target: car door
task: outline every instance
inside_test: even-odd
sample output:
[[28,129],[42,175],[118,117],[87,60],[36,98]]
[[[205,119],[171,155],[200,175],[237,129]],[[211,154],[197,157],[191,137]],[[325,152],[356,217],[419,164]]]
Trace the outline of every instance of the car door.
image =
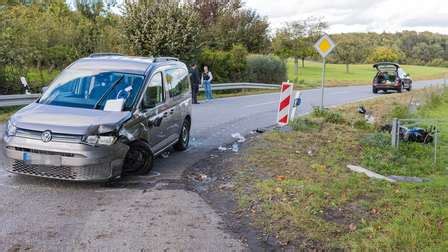
[[190,86],[188,73],[185,69],[177,67],[165,70],[165,78],[166,76],[167,87],[169,90],[168,94],[170,102],[170,111],[172,114],[172,123],[169,129],[169,133],[173,139],[178,139],[183,122],[184,117],[183,116],[183,109],[181,104],[185,101],[185,98],[188,94],[190,90]]
[[150,79],[148,82],[142,98],[141,109],[149,129],[147,133],[149,143],[154,153],[156,154],[164,149],[170,142],[168,129],[170,124],[169,115],[169,106],[167,102],[164,82],[163,73],[161,72],[156,72]]

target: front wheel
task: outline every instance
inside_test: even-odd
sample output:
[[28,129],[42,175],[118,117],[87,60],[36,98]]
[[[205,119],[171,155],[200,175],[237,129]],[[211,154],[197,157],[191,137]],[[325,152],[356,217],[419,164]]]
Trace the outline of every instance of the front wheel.
[[183,124],[182,127],[178,142],[174,145],[174,149],[178,151],[183,151],[187,149],[189,145],[190,136],[190,132],[191,124],[189,120],[187,119],[186,119]]
[[409,87],[407,89],[408,92],[412,90],[412,86],[410,84]]
[[401,84],[400,86],[397,90],[398,93],[402,93],[403,89],[403,87]]
[[373,86],[372,91],[375,95],[376,94],[378,93],[378,90],[374,87]]
[[127,154],[124,161],[123,168],[123,175],[132,174],[143,175],[149,173],[153,166],[153,155],[147,143],[140,141],[138,141],[131,144]]

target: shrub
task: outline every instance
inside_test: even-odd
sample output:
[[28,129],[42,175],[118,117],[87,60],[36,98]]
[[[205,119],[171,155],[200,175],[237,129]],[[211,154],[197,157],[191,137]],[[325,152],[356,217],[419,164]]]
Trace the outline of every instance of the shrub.
[[270,55],[249,55],[247,58],[247,67],[244,80],[249,82],[266,83],[281,83],[287,79],[287,74],[286,65],[278,57]]
[[203,50],[199,58],[200,62],[200,65],[208,65],[210,69],[214,76],[215,82],[235,82],[242,81],[243,76],[246,68],[246,58],[248,53],[246,48],[241,45],[234,45],[230,51],[212,50],[207,48]]

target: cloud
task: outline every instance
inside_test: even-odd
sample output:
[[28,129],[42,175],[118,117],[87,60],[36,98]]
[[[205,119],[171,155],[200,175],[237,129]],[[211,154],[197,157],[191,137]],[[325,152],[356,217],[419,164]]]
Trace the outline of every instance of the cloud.
[[426,30],[448,34],[448,10],[446,0],[412,0],[405,1],[389,0],[314,0],[310,1],[298,0],[246,0],[246,6],[255,9],[269,18],[271,25],[274,30],[280,27],[286,22],[303,19],[311,16],[322,17],[330,24],[329,32],[333,33],[346,32],[384,32],[382,31],[392,32],[406,30],[411,30],[422,31]]

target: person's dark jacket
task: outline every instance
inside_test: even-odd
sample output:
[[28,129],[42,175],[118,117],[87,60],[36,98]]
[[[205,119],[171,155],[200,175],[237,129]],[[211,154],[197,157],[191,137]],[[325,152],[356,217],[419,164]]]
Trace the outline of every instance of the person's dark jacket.
[[201,82],[201,78],[199,72],[197,68],[193,69],[190,69],[190,78],[191,84],[196,86],[196,85],[198,86]]

